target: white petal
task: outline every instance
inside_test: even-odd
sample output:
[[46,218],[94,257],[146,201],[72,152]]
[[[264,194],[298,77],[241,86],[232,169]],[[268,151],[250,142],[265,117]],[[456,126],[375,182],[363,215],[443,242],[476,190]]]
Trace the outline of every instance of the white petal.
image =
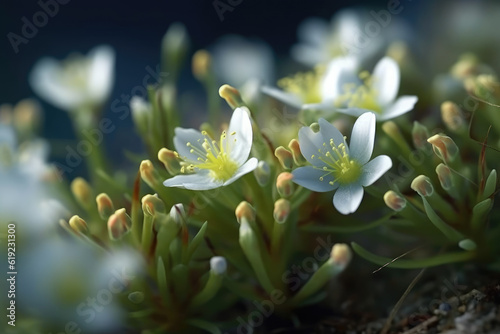
[[387,155],[381,155],[376,157],[363,166],[363,173],[361,177],[360,182],[364,187],[369,186],[377,180],[392,167],[392,161]]
[[363,114],[368,112],[373,113],[373,111],[371,110],[360,108],[354,107],[350,107],[352,108],[342,108],[336,109],[338,112],[352,116],[357,117],[361,116]]
[[48,58],[43,58],[36,63],[30,75],[29,80],[31,86],[35,93],[50,103],[57,107],[66,111],[72,111],[77,107],[82,104],[85,98],[85,94],[80,91],[76,91],[68,86],[63,84],[60,77],[63,74],[58,62],[54,59]]
[[114,74],[115,52],[110,46],[105,45],[99,46],[91,50],[88,55],[90,61],[88,87],[89,98],[93,101],[99,104],[103,103],[108,97],[112,88],[114,80]]
[[282,102],[298,109],[300,109],[301,108],[303,103],[302,99],[298,96],[290,93],[285,92],[276,88],[265,86],[261,88],[263,93],[276,99]]
[[217,188],[222,186],[222,182],[214,180],[209,176],[209,171],[208,170],[204,171],[201,171],[194,174],[184,175],[178,175],[164,181],[162,185],[169,187],[175,187],[184,189],[195,190],[207,190]]
[[327,144],[330,148],[329,143],[332,138],[334,142],[334,145],[338,147],[342,142],[346,147],[346,152],[349,153],[349,149],[346,144],[345,141],[344,137],[342,134],[334,125],[322,118],[321,117],[318,122],[320,126],[320,132],[323,138],[323,142]]
[[[334,180],[331,174],[324,176],[325,174],[324,170],[317,169],[311,166],[307,166],[305,167],[301,167],[296,169],[292,172],[293,176],[293,182],[294,182],[303,187],[311,190],[317,192],[325,192],[334,190],[338,187],[338,183],[334,183],[334,185],[330,185],[329,182]],[[323,181],[320,181],[320,177],[323,177]]]
[[307,44],[300,44],[292,46],[291,53],[292,58],[301,63],[308,66],[313,67],[320,63],[328,60],[328,55],[323,48],[319,46],[315,46]]
[[241,108],[237,108],[233,113],[230,122],[227,133],[227,139],[222,144],[225,150],[228,149],[231,159],[235,161],[240,166],[248,159],[252,146],[253,134],[251,121],[247,111]]
[[401,115],[413,109],[418,100],[418,96],[401,96],[391,105],[387,107],[383,114],[378,117],[378,120],[381,121],[391,119]]
[[376,118],[374,113],[369,112],[362,115],[357,119],[353,127],[350,143],[350,155],[355,159],[361,164],[363,165],[368,162],[372,154],[373,150],[375,135],[375,128]]
[[322,101],[334,102],[337,97],[343,93],[344,85],[350,83],[361,84],[360,80],[357,74],[358,62],[354,57],[339,57],[331,61],[321,83],[321,91]]
[[180,156],[187,159],[194,163],[198,162],[199,155],[190,152],[191,148],[186,145],[189,143],[197,148],[203,152],[206,150],[201,146],[206,137],[204,136],[198,131],[194,129],[187,129],[177,127],[179,128],[175,128],[174,144],[176,149]]
[[400,81],[400,70],[398,64],[393,59],[388,57],[383,57],[377,64],[373,72],[373,81],[374,79],[373,87],[378,94],[378,103],[382,106],[388,105],[390,103],[396,98],[399,89]]
[[363,197],[364,191],[361,185],[357,184],[350,185],[344,185],[339,187],[336,192],[333,198],[333,203],[336,209],[341,213],[345,215],[355,212],[358,208],[361,202]]
[[318,156],[318,150],[322,150],[324,141],[321,132],[316,133],[312,131],[311,127],[302,127],[299,131],[298,135],[299,139],[300,148],[303,155],[310,163],[316,166],[321,167],[326,165],[317,158],[312,158],[313,155]]
[[242,176],[252,171],[257,167],[258,163],[258,159],[254,158],[251,158],[237,170],[233,176],[228,180],[223,183],[223,186],[229,185],[238,179]]
[[317,18],[309,18],[300,24],[298,28],[298,38],[302,41],[315,46],[323,46],[326,41],[327,43],[329,32],[329,27],[328,23],[321,19]]

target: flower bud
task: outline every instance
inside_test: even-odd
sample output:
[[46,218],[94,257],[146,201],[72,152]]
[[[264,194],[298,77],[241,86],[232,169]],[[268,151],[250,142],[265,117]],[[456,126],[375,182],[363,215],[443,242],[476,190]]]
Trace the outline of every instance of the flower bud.
[[134,123],[139,131],[142,135],[146,135],[148,132],[149,122],[149,118],[152,113],[152,109],[151,104],[145,101],[142,97],[138,96],[133,96],[130,101],[130,107],[132,116]]
[[157,185],[162,183],[161,179],[159,175],[154,166],[150,160],[144,160],[141,162],[140,169],[140,174],[143,181],[147,183],[150,187],[154,189]]
[[192,61],[192,70],[193,74],[198,80],[202,81],[209,75],[212,61],[211,60],[211,56],[209,52],[205,50],[197,50],[193,56]]
[[285,223],[288,218],[291,209],[290,204],[291,203],[287,200],[282,198],[277,200],[274,205],[273,217],[277,223],[281,224]]
[[178,203],[178,204],[173,205],[170,211],[170,216],[173,220],[175,222],[179,225],[181,225],[186,222],[187,216],[184,207],[182,203]]
[[36,100],[30,99],[24,99],[17,103],[13,111],[13,119],[14,125],[20,134],[27,135],[33,134],[36,131],[40,124],[41,114],[41,108],[39,104]]
[[242,224],[241,223],[241,221],[244,217],[248,222],[254,222],[256,218],[256,214],[255,210],[248,202],[244,201],[242,201],[237,207],[235,211],[235,213],[238,223]]
[[315,123],[317,122],[313,123],[309,126],[314,133],[318,133],[320,130],[320,128],[319,123]]
[[81,206],[85,208],[90,208],[92,201],[92,191],[91,187],[87,181],[80,177],[76,177],[71,183],[70,187],[73,194],[76,199]]
[[213,272],[218,275],[221,275],[225,273],[227,269],[227,263],[224,257],[220,256],[215,256],[210,259],[210,267]]
[[442,160],[447,163],[454,161],[458,154],[459,150],[457,146],[453,140],[449,136],[438,134],[433,136],[427,140],[433,147],[435,154]]
[[427,197],[432,195],[434,191],[432,184],[430,180],[427,176],[423,175],[418,175],[412,182],[410,186],[414,191],[415,191],[421,196]]
[[245,104],[241,97],[239,91],[235,88],[227,84],[225,84],[220,87],[219,92],[220,97],[221,97],[226,100],[229,106],[233,109],[235,109],[239,107],[245,106]]
[[496,76],[488,74],[482,74],[476,77],[476,81],[475,94],[484,99],[491,99],[491,96],[498,97],[500,96],[500,84]]
[[436,172],[441,185],[444,190],[448,191],[452,189],[453,185],[451,171],[448,166],[447,166],[442,163],[440,163],[436,168]]
[[185,27],[182,23],[176,22],[170,25],[162,41],[162,54],[163,70],[172,73],[176,73],[180,69],[188,51],[190,41]]
[[128,296],[129,301],[130,301],[135,304],[139,304],[143,302],[144,300],[144,293],[139,291],[137,291],[130,293]]
[[345,268],[352,258],[352,252],[347,244],[340,244],[336,243],[332,248],[331,252],[330,257],[334,264],[343,268]]
[[101,193],[96,197],[96,201],[98,210],[100,217],[104,220],[108,220],[109,218],[115,211],[113,203],[110,197],[105,193]]
[[78,233],[85,234],[88,232],[88,226],[86,222],[81,218],[77,215],[75,215],[70,218],[69,223],[70,227],[76,232]]
[[142,207],[143,212],[153,216],[158,212],[164,214],[166,211],[164,202],[156,196],[155,195],[147,194],[141,199]]
[[276,148],[274,153],[280,164],[283,168],[288,170],[292,169],[294,161],[292,153],[286,149],[282,146],[280,146]]
[[446,127],[450,130],[456,132],[464,129],[466,125],[465,119],[463,113],[458,106],[454,103],[450,101],[447,101],[441,104],[441,116]]
[[174,151],[172,151],[166,148],[161,148],[158,153],[158,157],[159,161],[161,161],[167,170],[171,175],[175,175],[179,174],[182,168],[181,164],[181,160],[179,157],[178,153]]
[[130,216],[126,212],[124,208],[118,210],[108,218],[108,228],[109,236],[111,240],[118,240],[128,233],[131,229],[132,223]]
[[420,150],[421,150],[429,148],[429,145],[427,141],[430,135],[428,129],[420,123],[416,121],[413,123],[412,134],[413,143],[415,147],[416,148]]
[[286,198],[287,198],[293,194],[294,189],[294,185],[292,179],[293,179],[293,175],[291,173],[287,172],[283,172],[278,175],[276,183],[277,190],[281,197]]
[[255,168],[254,173],[254,174],[257,181],[260,186],[264,186],[269,182],[271,171],[269,165],[266,161],[262,160],[258,163],[256,170]]
[[293,158],[294,161],[297,166],[302,166],[306,164],[306,160],[302,154],[300,149],[300,145],[298,140],[294,138],[290,142],[288,146],[292,154]]
[[384,197],[384,201],[387,206],[391,209],[397,212],[401,211],[402,210],[406,207],[406,203],[407,203],[405,198],[400,196],[395,192],[391,190],[390,190],[385,193]]

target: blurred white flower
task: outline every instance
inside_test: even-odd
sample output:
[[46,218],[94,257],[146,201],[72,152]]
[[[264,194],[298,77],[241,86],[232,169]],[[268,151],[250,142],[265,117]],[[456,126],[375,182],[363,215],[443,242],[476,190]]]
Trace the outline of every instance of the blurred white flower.
[[294,182],[308,189],[318,192],[326,192],[336,190],[333,200],[334,207],[341,213],[346,215],[355,212],[361,203],[364,192],[363,187],[369,186],[382,176],[392,165],[391,159],[385,155],[378,156],[370,161],[373,150],[375,137],[375,115],[370,112],[360,116],[355,123],[353,128],[349,147],[340,131],[327,121],[323,119],[319,120],[319,132],[315,133],[310,127],[304,127],[299,130],[299,138],[300,148],[304,156],[312,165],[295,169],[292,173]]
[[51,190],[45,179],[50,168],[46,161],[48,154],[48,145],[42,139],[24,143],[18,150],[14,131],[11,127],[0,124],[0,211],[0,221],[5,222],[14,221],[26,232],[35,236],[49,228],[50,224],[55,225],[59,219],[65,217],[66,211],[59,209],[63,206],[59,202],[56,209],[55,204],[56,200],[52,198]]
[[73,55],[62,61],[51,58],[43,58],[36,63],[30,76],[29,80],[33,90],[40,96],[55,106],[66,111],[73,112],[80,108],[96,108],[101,106],[109,96],[111,91],[114,79],[114,70],[115,54],[113,49],[109,46],[103,45],[92,49],[86,56],[80,55]]
[[385,57],[380,60],[375,67],[372,75],[365,71],[359,73],[359,62],[353,57],[342,57],[334,60],[330,63],[321,85],[322,103],[304,105],[303,109],[316,109],[339,112],[355,116],[359,116],[366,112],[374,112],[378,121],[382,121],[393,118],[410,111],[418,100],[417,96],[402,96],[396,99],[399,90],[400,80],[400,72],[398,64],[391,58]]
[[[325,64],[338,56],[354,56],[362,62],[369,60],[381,53],[392,41],[409,39],[410,34],[409,30],[403,22],[392,15],[387,10],[384,16],[374,11],[346,9],[337,12],[332,18],[330,23],[318,18],[310,18],[304,21],[298,28],[299,43],[293,46],[291,52],[292,57],[299,62],[311,67],[321,64]],[[379,29],[374,31],[374,26]]]
[[215,44],[212,51],[213,59],[213,64],[216,75],[221,82],[237,88],[240,88],[251,79],[257,79],[264,83],[270,84],[274,79],[274,59],[272,49],[264,42],[247,40],[239,36],[234,35],[230,35],[222,38]]
[[63,330],[68,322],[72,321],[84,332],[100,333],[116,331],[123,324],[124,314],[118,302],[122,293],[128,292],[130,282],[139,275],[141,267],[139,256],[131,251],[121,251],[105,255],[100,251],[82,242],[59,239],[51,239],[35,244],[19,253],[19,271],[24,275],[19,275],[17,283],[19,287],[15,302],[21,310],[40,319],[50,326],[60,326]]
[[228,130],[223,132],[218,142],[209,137],[206,132],[200,132],[194,129],[175,128],[174,145],[180,157],[185,161],[185,165],[181,170],[188,175],[178,175],[163,182],[166,187],[175,187],[193,190],[206,190],[228,185],[232,183],[242,176],[254,170],[259,162],[256,158],[248,159],[252,146],[253,131],[251,121],[247,111],[242,108],[237,108],[234,112],[230,122]]

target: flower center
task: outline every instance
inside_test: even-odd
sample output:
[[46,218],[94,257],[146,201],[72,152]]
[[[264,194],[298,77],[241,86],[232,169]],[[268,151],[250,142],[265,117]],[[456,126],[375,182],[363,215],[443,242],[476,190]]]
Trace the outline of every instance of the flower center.
[[305,72],[300,72],[292,76],[283,78],[278,81],[277,85],[287,92],[291,93],[298,96],[302,99],[303,103],[317,103],[321,101],[321,88],[320,90],[321,81],[324,71],[324,69],[320,67],[316,67],[313,71]]
[[201,131],[205,138],[201,144],[202,150],[198,145],[194,146],[189,141],[186,146],[190,147],[190,152],[198,156],[196,165],[192,164],[181,169],[181,172],[193,172],[195,167],[199,169],[208,169],[212,178],[219,181],[226,181],[232,177],[238,168],[238,164],[230,158],[230,151],[231,149],[230,140],[234,140],[235,143],[237,138],[231,139],[235,136],[236,132],[232,132],[228,137],[225,130],[221,135],[219,142],[211,139],[208,135],[206,131]]
[[364,83],[360,85],[353,83],[347,83],[342,87],[343,93],[336,99],[335,104],[336,107],[360,108],[373,111],[377,113],[381,113],[382,109],[378,102],[378,96],[379,92],[373,88],[373,83],[374,79],[368,72],[364,71],[359,76]]
[[88,79],[88,73],[90,64],[88,60],[82,56],[78,55],[73,55],[68,59],[63,62],[62,72],[60,74],[62,82],[67,85],[73,88],[78,89],[83,89],[86,87]]
[[323,150],[319,149],[318,152],[318,156],[314,155],[310,158],[314,159],[318,159],[327,165],[326,166],[320,167],[314,167],[325,172],[326,173],[319,178],[320,181],[324,182],[324,177],[331,174],[335,180],[329,182],[329,184],[333,186],[336,182],[341,185],[356,182],[362,174],[362,166],[355,160],[351,159],[347,152],[345,144],[343,143],[336,145],[332,139],[330,139],[329,143],[323,143]]

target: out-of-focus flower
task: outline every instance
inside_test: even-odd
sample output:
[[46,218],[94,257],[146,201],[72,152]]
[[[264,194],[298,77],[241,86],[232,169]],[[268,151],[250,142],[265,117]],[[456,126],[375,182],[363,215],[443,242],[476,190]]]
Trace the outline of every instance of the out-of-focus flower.
[[140,258],[133,252],[124,250],[103,256],[102,252],[83,243],[60,239],[51,239],[50,242],[44,242],[36,244],[20,253],[19,270],[26,274],[18,276],[19,292],[16,297],[16,305],[25,312],[43,320],[46,324],[63,328],[70,320],[75,322],[80,330],[84,332],[102,333],[115,331],[122,323],[124,315],[117,303],[121,294],[128,291],[131,281],[138,276],[141,266]]
[[382,155],[370,160],[373,150],[375,135],[375,115],[371,113],[365,113],[359,117],[354,125],[349,149],[342,134],[330,123],[323,119],[319,120],[320,131],[315,134],[310,127],[304,127],[299,130],[299,138],[300,146],[305,158],[313,165],[295,169],[292,173],[294,182],[313,191],[322,192],[337,190],[333,198],[333,204],[338,211],[343,214],[349,214],[355,212],[360,205],[364,192],[363,187],[369,186],[382,176],[392,165],[392,161],[388,156]]
[[194,190],[206,190],[228,185],[232,183],[242,176],[254,170],[259,161],[255,158],[248,159],[252,145],[253,135],[251,121],[247,111],[242,108],[237,108],[234,112],[230,122],[228,130],[223,132],[218,142],[209,137],[205,131],[200,132],[194,129],[175,128],[174,144],[179,155],[186,163],[181,171],[188,175],[178,175],[165,181],[164,185],[168,187],[176,187]]
[[262,82],[268,84],[274,81],[274,60],[271,48],[264,42],[247,40],[239,36],[233,35],[222,37],[212,49],[214,71],[221,82],[228,84],[234,87],[240,88],[250,80],[257,79]]
[[378,121],[382,121],[393,118],[410,111],[418,100],[417,96],[402,96],[396,99],[400,83],[400,72],[397,63],[389,57],[382,58],[375,67],[372,76],[366,71],[359,73],[359,65],[356,59],[351,57],[342,57],[331,62],[323,80],[321,87],[322,103],[305,105],[303,109],[319,109],[339,112],[355,116],[359,116],[366,112],[374,112]]
[[41,140],[26,142],[18,150],[15,133],[11,127],[0,124],[0,211],[0,222],[14,221],[19,224],[19,228],[33,235],[45,230],[48,224],[54,224],[66,214],[60,203],[51,198],[50,188],[45,180],[50,168],[46,161],[48,153],[48,145]]
[[80,55],[73,55],[62,61],[50,58],[43,58],[36,63],[30,76],[30,83],[34,91],[40,96],[55,106],[66,111],[72,112],[82,108],[98,108],[106,101],[111,91],[114,79],[114,70],[115,54],[113,49],[109,46],[103,45],[92,49],[86,56]]
[[[368,15],[368,11],[364,12],[358,10],[346,9],[340,11],[333,16],[330,23],[318,18],[310,18],[304,21],[298,28],[299,43],[293,46],[291,54],[294,59],[308,66],[314,66],[327,63],[338,56],[355,56],[362,61],[372,58],[393,41],[408,39],[409,31],[403,23],[388,12],[384,16],[373,11]],[[378,34],[373,34],[373,25],[379,28]]]

